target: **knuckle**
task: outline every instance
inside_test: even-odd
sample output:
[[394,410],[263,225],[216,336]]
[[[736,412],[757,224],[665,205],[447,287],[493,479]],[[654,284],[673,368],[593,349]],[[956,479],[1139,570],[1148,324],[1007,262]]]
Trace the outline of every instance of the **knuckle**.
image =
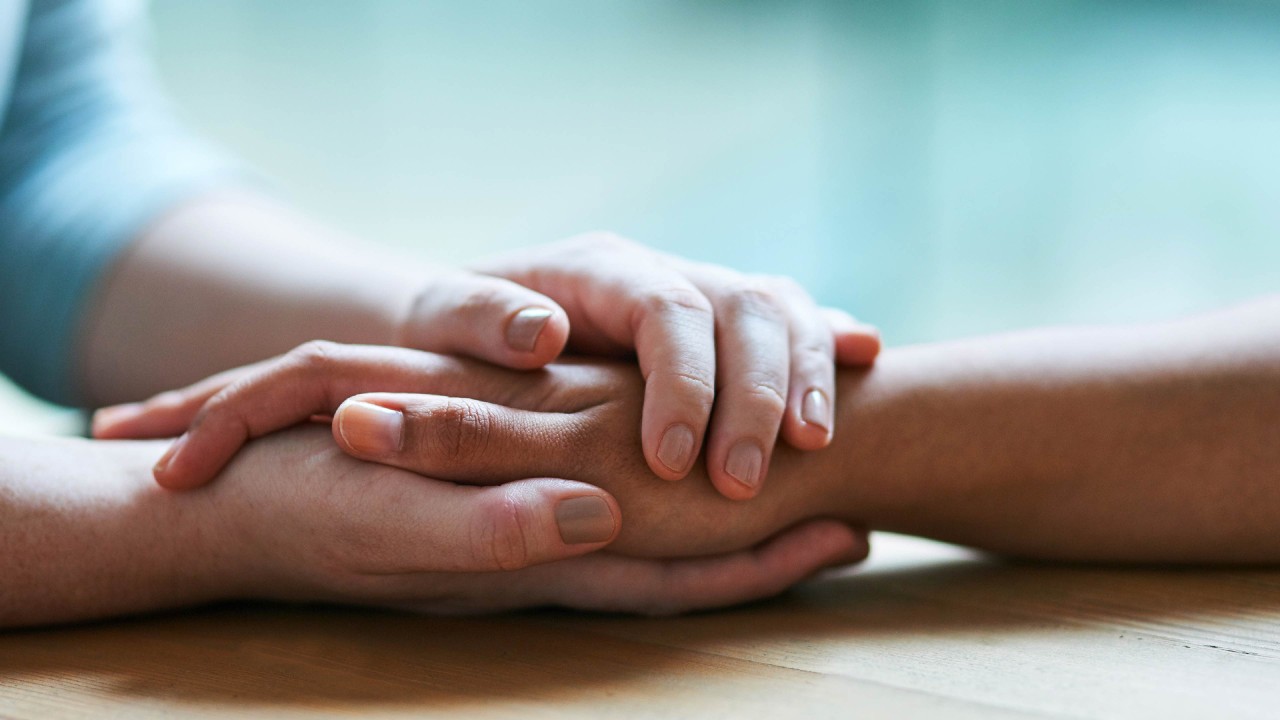
[[834,361],[835,347],[834,341],[829,335],[799,344],[793,351],[793,363],[797,372],[813,374],[826,373],[834,373],[835,359]]
[[504,300],[504,294],[501,289],[494,284],[485,282],[464,292],[455,305],[455,311],[464,317],[471,317],[486,314],[496,307],[505,307]]
[[833,333],[823,330],[797,343],[796,348],[797,354],[811,356],[825,362],[834,360],[835,340]]
[[757,378],[748,381],[743,390],[744,394],[749,400],[755,413],[768,412],[779,416],[786,410],[786,398],[782,384],[771,378]]
[[690,400],[703,407],[708,411],[714,399],[715,391],[714,385],[707,376],[692,368],[661,371],[656,371],[650,375],[648,382],[658,381],[669,387],[671,394],[679,398]]
[[144,403],[144,407],[156,409],[165,409],[181,407],[185,403],[187,399],[186,395],[181,391],[177,390],[167,390],[153,396]]
[[505,492],[489,503],[480,514],[480,519],[473,547],[477,555],[475,559],[477,566],[509,571],[523,568],[529,564],[529,533],[525,516],[521,504],[514,498]]
[[295,363],[304,369],[313,371],[326,369],[333,364],[339,351],[339,344],[324,340],[311,340],[299,346],[289,353]]
[[784,317],[781,300],[779,293],[765,283],[758,281],[750,281],[739,284],[727,292],[722,301],[725,312],[730,315],[739,317],[743,316],[760,318],[772,321],[781,321]]
[[795,296],[808,297],[808,291],[797,281],[792,276],[778,275],[769,275],[762,278],[763,281],[774,288],[776,292],[783,296]]
[[239,422],[235,399],[238,392],[238,386],[234,385],[220,391],[203,404],[192,419],[188,430],[193,432],[200,428],[218,428]]
[[230,410],[230,401],[229,396],[225,390],[206,401],[204,405],[198,410],[191,423],[191,429],[218,423],[227,417]]
[[477,403],[463,399],[450,398],[443,404],[424,412],[416,412],[411,409],[407,412],[409,423],[423,429],[421,438],[424,451],[446,462],[454,464],[464,463],[469,459],[484,456],[491,437],[495,420],[491,411]]
[[708,319],[713,315],[713,308],[709,299],[693,287],[672,287],[668,288],[656,288],[644,293],[636,306],[636,315],[632,324],[637,326],[649,317],[667,317],[683,315],[691,315]]

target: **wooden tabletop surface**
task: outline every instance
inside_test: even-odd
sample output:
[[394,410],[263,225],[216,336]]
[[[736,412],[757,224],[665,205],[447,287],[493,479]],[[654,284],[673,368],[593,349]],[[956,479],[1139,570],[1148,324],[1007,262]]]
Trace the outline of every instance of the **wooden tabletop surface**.
[[131,717],[646,717],[1067,717],[1280,717],[1280,571],[1075,568],[1000,563],[940,544],[881,535],[871,562],[855,572],[811,583],[780,599],[734,610],[669,619],[647,619],[547,611],[486,618],[438,618],[352,609],[238,605],[74,627],[0,634],[0,718]]

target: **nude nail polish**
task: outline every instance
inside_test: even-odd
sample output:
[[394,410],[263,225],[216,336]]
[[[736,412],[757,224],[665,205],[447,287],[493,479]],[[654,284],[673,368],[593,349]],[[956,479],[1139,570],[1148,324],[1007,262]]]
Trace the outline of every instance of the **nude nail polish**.
[[802,403],[802,419],[808,424],[817,426],[828,432],[830,427],[829,403],[824,393],[816,389],[812,389],[804,395]]
[[695,440],[693,432],[686,424],[676,424],[667,429],[660,441],[657,451],[657,459],[672,472],[684,472],[688,467],[691,461],[690,457]]
[[569,545],[605,542],[612,537],[616,529],[616,523],[607,501],[595,496],[584,496],[563,500],[557,506],[555,512],[556,520],[562,540]]
[[539,307],[529,307],[521,310],[514,315],[509,322],[506,331],[506,341],[509,347],[520,352],[532,352],[543,329],[553,314],[552,310]]
[[763,454],[756,442],[744,440],[734,445],[730,451],[725,464],[725,472],[746,487],[753,489],[759,487],[763,462]]

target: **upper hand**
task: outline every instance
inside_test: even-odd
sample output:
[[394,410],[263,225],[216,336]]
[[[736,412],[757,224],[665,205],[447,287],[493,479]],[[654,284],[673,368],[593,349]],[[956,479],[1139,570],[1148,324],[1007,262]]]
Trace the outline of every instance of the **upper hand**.
[[[645,461],[655,474],[666,479],[684,478],[699,455],[708,425],[712,427],[706,455],[709,478],[724,496],[741,500],[759,493],[779,434],[794,448],[815,449],[828,445],[834,428],[834,363],[870,364],[880,348],[876,332],[838,311],[818,308],[801,288],[786,279],[747,276],[719,267],[682,261],[608,235],[593,234],[499,259],[483,268],[489,275],[461,272],[439,276],[418,296],[396,339],[401,345],[445,353],[470,355],[516,369],[540,368],[565,349],[609,355],[635,350],[646,381],[640,434]],[[306,382],[314,383],[315,359],[295,352],[283,358],[215,376],[178,392],[162,394],[147,403],[104,410],[94,420],[95,437],[164,437],[178,434],[200,419],[203,406],[221,404],[249,379],[269,372],[281,364],[304,365]],[[157,472],[157,481],[169,488],[194,488],[211,480],[227,455],[216,462],[172,463]],[[315,389],[285,384],[272,394],[277,407],[302,408],[313,405]],[[268,408],[274,429],[307,419],[305,415],[282,416]],[[387,389],[366,382],[361,390]],[[256,418],[253,427],[268,425],[264,418]]]
[[610,494],[580,482],[535,478],[493,487],[464,487],[344,456],[324,431],[304,427],[273,435],[247,446],[209,491],[173,497],[190,508],[189,521],[205,523],[197,537],[207,540],[207,548],[184,548],[188,556],[213,555],[201,561],[227,574],[228,594],[235,597],[352,602],[444,612],[474,612],[549,605],[595,610],[666,613],[727,605],[772,596],[824,567],[860,561],[866,554],[865,536],[831,520],[806,523],[752,547],[698,559],[658,560],[627,557],[604,552],[574,557],[604,545],[600,540],[568,544],[556,516],[563,502],[582,499],[607,507],[616,524],[618,508]]
[[790,446],[807,451],[827,446],[834,430],[835,361],[853,365],[871,364],[880,349],[878,333],[841,312],[820,309],[803,289],[788,278],[744,275],[726,268],[675,258],[607,233],[592,233],[555,244],[503,256],[478,267],[482,270],[552,297],[569,316],[570,350],[606,356],[635,351],[646,384],[640,435],[645,462],[655,474],[670,481],[687,476],[700,453],[708,428],[707,471],[714,486],[727,498],[746,499],[759,493],[779,434]]

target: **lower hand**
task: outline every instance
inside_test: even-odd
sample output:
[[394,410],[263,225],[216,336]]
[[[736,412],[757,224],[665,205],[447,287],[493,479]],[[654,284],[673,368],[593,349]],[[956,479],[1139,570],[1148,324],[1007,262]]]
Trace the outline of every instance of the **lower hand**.
[[[590,498],[607,506],[616,524],[617,505],[609,494],[588,485],[561,480],[526,479],[495,487],[465,487],[350,458],[337,449],[326,431],[300,427],[254,442],[246,448],[207,492],[173,497],[192,506],[190,516],[208,524],[200,534],[220,557],[218,565],[233,568],[239,596],[273,599],[351,602],[438,612],[476,612],[551,605],[582,609],[660,614],[723,606],[771,596],[825,567],[859,561],[867,554],[865,536],[833,521],[812,521],[748,548],[697,559],[661,560],[626,557],[606,551],[575,558],[607,542],[567,543],[556,523],[556,506],[566,499]],[[578,533],[591,529],[578,517]],[[561,562],[535,564],[563,557]]]

